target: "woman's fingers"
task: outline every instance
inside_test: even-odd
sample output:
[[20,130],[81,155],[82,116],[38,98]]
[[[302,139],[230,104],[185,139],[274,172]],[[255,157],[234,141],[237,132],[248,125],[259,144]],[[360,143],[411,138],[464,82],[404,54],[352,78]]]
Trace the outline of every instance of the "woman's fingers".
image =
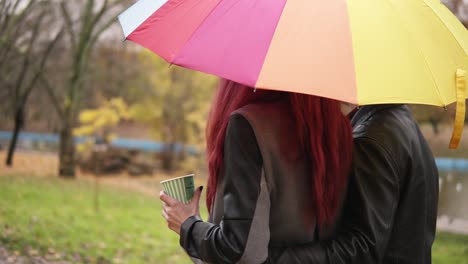
[[161,191],[159,196],[160,200],[164,202],[165,203],[167,204],[165,205],[172,206],[176,204],[179,203],[177,200],[169,196],[163,191]]
[[161,213],[164,219],[167,221],[169,217],[165,209],[163,209]]
[[173,219],[170,217],[166,210],[162,210],[161,214],[167,222],[167,224],[168,228],[172,230],[178,234],[180,234],[180,225],[179,225],[176,223],[174,223]]
[[163,203],[162,205],[163,209],[161,213],[164,218],[167,222],[169,228],[179,234],[180,234],[181,225],[185,221],[191,216],[195,215],[199,215],[199,202],[203,187],[201,186],[195,191],[194,196],[191,203],[187,204],[184,204],[169,196],[161,190],[160,195],[160,199]]

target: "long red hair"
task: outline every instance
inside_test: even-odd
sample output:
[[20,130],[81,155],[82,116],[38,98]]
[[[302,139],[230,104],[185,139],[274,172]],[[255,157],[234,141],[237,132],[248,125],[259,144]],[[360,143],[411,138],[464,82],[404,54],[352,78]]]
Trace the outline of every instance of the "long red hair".
[[330,223],[334,219],[339,206],[342,195],[346,187],[352,156],[352,139],[350,123],[340,110],[340,103],[335,100],[309,95],[265,90],[256,90],[232,81],[222,80],[214,98],[207,125],[207,155],[209,172],[206,203],[210,212],[216,193],[216,188],[224,166],[224,142],[227,125],[231,113],[240,108],[249,104],[273,100],[280,96],[288,102],[296,124],[295,134],[304,152],[308,154],[311,166],[310,176],[312,177],[311,196],[316,211],[317,219],[320,224]]

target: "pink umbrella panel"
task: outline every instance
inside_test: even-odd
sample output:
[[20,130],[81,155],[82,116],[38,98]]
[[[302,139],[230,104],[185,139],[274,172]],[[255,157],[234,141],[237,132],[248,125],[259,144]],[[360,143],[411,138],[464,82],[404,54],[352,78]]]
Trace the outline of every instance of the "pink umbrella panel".
[[[304,93],[309,93],[308,87],[314,85],[316,95],[357,103],[357,98],[354,63],[353,59],[351,35],[346,3],[342,1],[331,1],[329,5],[319,1],[292,1],[286,6],[286,0],[203,0],[170,0],[166,1],[140,0],[137,4],[120,16],[126,38],[151,50],[172,64],[178,65],[214,75],[253,87]],[[287,23],[278,26],[281,18],[286,21],[297,20],[304,20],[303,17],[313,17],[308,25],[291,30]],[[326,33],[328,39],[315,38],[309,33],[312,29],[319,36]],[[340,12],[341,16],[328,17],[328,12]],[[132,26],[126,27],[128,20],[135,21]],[[316,73],[314,79],[309,78],[311,70]],[[329,44],[334,42],[335,48],[330,50]],[[346,93],[340,87],[349,87]],[[306,10],[317,10],[313,14]],[[142,14],[140,10],[145,10],[147,14]],[[310,52],[302,53],[306,48]]]

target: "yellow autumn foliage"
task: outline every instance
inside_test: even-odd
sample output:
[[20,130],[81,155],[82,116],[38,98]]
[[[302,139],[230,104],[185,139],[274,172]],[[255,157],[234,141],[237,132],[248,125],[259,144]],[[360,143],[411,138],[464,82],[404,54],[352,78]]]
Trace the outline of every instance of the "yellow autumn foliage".
[[122,98],[113,98],[109,101],[109,105],[115,109],[117,114],[122,118],[125,119],[129,119],[130,117],[130,113],[127,105]]
[[95,130],[95,127],[92,125],[83,125],[83,126],[76,128],[75,128],[73,132],[75,136],[88,136],[93,134]]
[[79,115],[79,121],[82,123],[90,123],[94,121],[97,117],[98,116],[98,112],[91,110],[83,110]]
[[77,136],[88,137],[89,139],[77,145],[77,150],[80,152],[86,151],[90,149],[94,143],[94,137],[99,137],[104,138],[106,142],[111,143],[117,136],[110,131],[121,122],[119,121],[130,119],[130,111],[125,101],[121,98],[113,98],[103,102],[101,106],[95,109],[87,109],[82,111],[79,116],[81,126],[74,129],[74,135]]
[[148,78],[147,87],[135,87],[135,94],[139,94],[137,103],[130,106],[130,114],[134,120],[148,124],[152,128],[154,139],[167,143],[198,145],[203,146],[205,141],[204,133],[209,109],[212,96],[217,82],[217,78],[198,72],[181,68],[174,65],[169,66],[168,63],[148,51],[144,50],[139,55],[139,63],[142,64],[147,71],[152,73]]
[[[171,65],[147,50],[141,50],[138,54],[138,64],[146,73],[136,82],[130,92],[133,103],[129,108],[129,112],[132,119],[145,124],[151,128],[153,139],[167,144],[183,146],[191,149],[196,148],[198,153],[203,153],[205,145],[205,128],[211,101],[218,79],[213,76]],[[189,170],[197,164],[205,164],[203,155],[195,157],[188,155],[181,154],[174,150],[167,150],[166,154],[171,157],[162,160],[162,168],[169,168],[164,165],[166,159],[177,165],[179,169]]]

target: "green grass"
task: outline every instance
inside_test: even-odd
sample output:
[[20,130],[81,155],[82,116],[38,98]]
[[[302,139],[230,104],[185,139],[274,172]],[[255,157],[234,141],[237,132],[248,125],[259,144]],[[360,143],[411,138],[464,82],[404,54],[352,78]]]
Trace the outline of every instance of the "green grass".
[[[114,187],[100,186],[99,212],[94,211],[94,182],[84,180],[62,180],[55,178],[24,177],[16,175],[0,176],[0,243],[10,250],[26,254],[29,249],[39,250],[39,254],[44,255],[51,251],[59,252],[75,264],[78,254],[83,262],[100,263],[155,263],[159,264],[180,263],[191,263],[178,244],[178,236],[167,228],[161,213],[161,204],[158,198]],[[468,264],[468,236],[457,235],[445,233],[438,233],[433,252],[433,264],[455,263],[460,264]]]
[[439,232],[436,237],[435,242],[433,246],[433,264],[468,264],[468,236],[458,235],[447,233],[443,233]]
[[94,185],[92,181],[74,180],[63,180],[52,178],[38,178],[14,176],[1,176],[0,181],[0,241],[4,246],[13,251],[25,252],[28,247],[45,254],[50,249],[67,255],[68,260],[77,254],[91,262],[102,261],[128,263],[189,263],[188,259],[178,245],[178,236],[167,228],[161,213],[161,202],[155,197],[150,197],[137,193],[114,188],[101,186],[99,201],[100,209],[98,213],[94,210]]

